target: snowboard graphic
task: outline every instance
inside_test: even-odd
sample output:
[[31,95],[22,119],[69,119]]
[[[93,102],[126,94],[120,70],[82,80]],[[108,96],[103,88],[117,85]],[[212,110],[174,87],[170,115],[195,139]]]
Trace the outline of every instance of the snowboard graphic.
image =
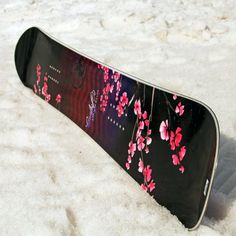
[[37,95],[71,119],[93,139],[131,176],[140,184],[140,188],[147,192],[160,204],[164,206],[182,222],[188,229],[194,229],[199,225],[205,211],[217,163],[217,158],[219,138],[219,130],[217,120],[214,114],[206,105],[181,95],[151,85],[99,62],[83,54],[77,52],[61,44],[38,28],[34,27],[25,31],[18,42],[15,51],[15,59],[16,69],[23,84],[31,89]]

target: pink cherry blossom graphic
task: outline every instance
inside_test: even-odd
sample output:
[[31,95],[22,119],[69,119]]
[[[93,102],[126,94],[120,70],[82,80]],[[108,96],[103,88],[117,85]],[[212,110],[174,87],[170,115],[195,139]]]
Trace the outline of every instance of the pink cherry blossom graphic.
[[122,105],[120,104],[118,104],[116,109],[118,112],[118,117],[120,117],[124,114],[124,110]]
[[117,82],[118,81],[120,77],[120,73],[116,72],[113,74],[114,81]]
[[140,100],[136,100],[134,104],[134,111],[135,115],[141,115],[141,104]]
[[148,185],[148,187],[150,190],[151,193],[155,188],[155,184],[156,185],[154,181],[153,183],[153,179]]
[[184,145],[183,147],[180,148],[179,155],[180,161],[182,161],[186,153],[186,149]]
[[141,136],[140,136],[137,141],[138,149],[140,151],[142,151],[143,150],[145,146],[144,141],[145,139]]
[[[179,170],[183,175],[184,171],[184,166],[182,162],[183,161],[186,154],[186,146],[182,146],[181,144],[182,138],[182,131],[181,127],[177,127],[175,131],[171,128],[173,127],[175,122],[181,118],[177,118],[180,117],[184,114],[184,110],[185,106],[180,102],[176,103],[172,101],[172,102],[169,101],[168,97],[164,94],[165,98],[167,107],[167,111],[169,120],[163,121],[161,122],[159,130],[160,134],[162,140],[167,141],[169,140],[170,148],[172,152],[171,156],[172,158],[172,164],[179,167]],[[173,101],[177,100],[178,97],[174,93],[173,96]],[[172,118],[171,113],[173,114],[174,112],[174,117],[173,122],[171,118]],[[173,103],[175,103],[175,110],[172,104]],[[171,127],[169,127],[169,122],[171,125]],[[178,114],[178,116],[175,115]]]
[[149,182],[151,180],[151,176],[152,170],[150,167],[150,165],[149,165],[143,169],[143,174],[146,181]]
[[110,92],[111,93],[112,93],[114,85],[111,86],[110,83],[107,83],[105,88],[105,92],[106,94]]
[[140,121],[139,124],[138,129],[139,129],[143,130],[144,128],[144,121]]
[[149,126],[149,120],[147,118],[144,122],[147,127]]
[[149,190],[148,189],[148,187],[146,185],[142,184],[141,183],[141,188],[145,191]]
[[147,111],[145,111],[142,115],[143,119],[146,120],[147,118]]
[[[40,64],[37,64],[36,68],[36,72],[37,78],[36,82],[33,86],[34,92],[38,94],[39,96],[44,98],[46,102],[55,101],[56,101],[56,105],[57,105],[62,102],[61,101],[62,97],[61,94],[57,94],[55,98],[53,98],[51,94],[49,92],[49,81],[48,77],[47,72],[43,75],[43,79],[41,82],[41,68]],[[43,84],[42,89],[40,84]],[[61,107],[57,106],[58,109]]]
[[130,163],[132,162],[132,158],[129,154],[128,156],[128,160],[127,158],[129,164]]
[[182,139],[182,134],[180,132],[183,130],[179,127],[178,127],[175,132],[171,131],[170,136],[170,140],[171,150],[175,150],[175,148],[180,146],[180,143]]
[[141,135],[142,131],[141,129],[138,129],[136,133],[136,140],[138,140]]
[[104,75],[104,82],[106,82],[109,78],[109,76],[106,72]]
[[37,93],[36,83],[35,85],[34,83],[34,93]]
[[128,104],[128,102],[127,93],[125,92],[124,91],[120,99],[121,105],[124,106]]
[[138,171],[141,173],[143,173],[144,168],[144,164],[141,158],[139,158],[139,162],[138,167],[139,165]]
[[[131,140],[129,144],[128,155],[128,163],[129,161],[129,156],[131,152],[132,145],[136,144],[135,148],[135,152],[137,147],[137,152],[140,153],[140,156],[138,164],[138,172],[142,173],[144,181],[141,185],[141,188],[146,191],[150,193],[155,189],[155,183],[151,176],[152,172],[151,166],[149,165],[145,166],[144,161],[144,155],[149,153],[149,146],[152,142],[152,138],[150,137],[153,131],[149,128],[151,116],[151,114],[149,118],[147,111],[142,112],[141,103],[140,99],[136,99],[134,103],[134,114],[137,115]],[[133,142],[134,139],[134,144]]]
[[37,79],[36,84],[38,87],[41,79],[41,67],[38,63],[36,67],[36,71]]
[[45,97],[45,101],[48,102],[50,101],[51,97],[50,93],[49,95],[48,93]]
[[181,102],[179,102],[175,109],[175,111],[177,114],[178,112],[180,116],[182,116],[184,112],[184,105],[181,104]]
[[149,153],[149,147],[147,145],[144,150],[146,154]]
[[184,166],[181,166],[179,169],[179,171],[183,174],[185,170]]
[[146,144],[149,145],[151,144],[152,140],[152,138],[148,136],[146,138]]
[[56,99],[55,99],[57,104],[61,103],[62,96],[59,94],[57,94]]
[[120,96],[120,92],[122,85],[122,81],[121,83],[122,78],[120,74],[120,73],[111,70],[107,67],[100,64],[98,64],[98,68],[102,70],[103,71],[103,75],[104,87],[102,90],[102,94],[100,96],[100,103],[99,108],[101,112],[105,112],[106,111],[110,94],[115,93],[115,101],[119,102],[116,107],[118,117],[120,117],[125,114],[124,113],[125,107],[128,103],[128,97],[127,92],[123,92],[122,96]]
[[173,154],[172,157],[173,166],[174,165],[179,165],[180,163],[179,159],[177,155]]
[[122,96],[120,98],[119,104],[118,104],[116,109],[118,112],[118,117],[121,117],[124,113],[125,106],[128,104],[128,100],[127,93],[125,92],[123,92]]
[[128,153],[133,157],[136,150],[136,143],[134,143],[131,141],[130,140],[129,145]]
[[144,177],[144,183],[140,185],[142,186],[141,187],[146,191],[152,192],[155,188],[155,184],[154,180],[153,180],[151,175],[152,173],[152,168],[151,170],[150,165],[147,165],[147,167],[144,167],[143,163],[141,160],[141,164],[140,164],[142,168],[139,169],[139,172],[141,172],[141,169]]
[[168,125],[168,120],[164,121],[162,121],[160,125],[159,131],[160,133],[161,139],[164,140],[168,141],[169,140]]
[[46,75],[44,77],[44,84],[42,90],[42,94],[45,98],[45,101],[48,102],[50,101],[51,97],[51,96],[48,92],[48,83],[47,85],[48,79]]
[[117,81],[116,88],[119,92],[121,88],[121,82],[119,81]]
[[126,165],[126,169],[129,170],[130,169],[130,165],[127,161]]

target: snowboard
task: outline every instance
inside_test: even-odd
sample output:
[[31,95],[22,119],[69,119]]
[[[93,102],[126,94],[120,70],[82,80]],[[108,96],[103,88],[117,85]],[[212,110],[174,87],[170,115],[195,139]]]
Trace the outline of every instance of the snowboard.
[[71,48],[67,47],[38,28],[32,27],[24,32],[17,43],[15,51],[15,63],[17,72],[23,84],[30,89],[37,95],[72,120],[98,144],[139,184],[141,189],[151,195],[160,205],[164,206],[181,221],[183,225],[189,229],[196,229],[199,225],[206,209],[216,167],[219,142],[219,127],[216,117],[210,108],[201,102],[154,85],[147,83],[142,80],[113,68]]

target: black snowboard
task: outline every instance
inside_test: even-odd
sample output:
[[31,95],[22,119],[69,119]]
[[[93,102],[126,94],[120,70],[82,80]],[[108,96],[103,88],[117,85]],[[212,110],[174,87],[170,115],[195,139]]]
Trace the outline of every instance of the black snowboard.
[[93,139],[140,184],[142,189],[146,191],[160,204],[164,206],[182,222],[188,229],[194,229],[199,225],[205,211],[210,192],[217,163],[217,158],[219,138],[219,130],[217,120],[214,114],[206,105],[185,96],[177,94],[147,83],[139,79],[119,71],[71,49],[61,44],[39,29],[34,27],[24,32],[17,44],[15,52],[15,59],[16,69],[23,84],[31,89],[40,97],[62,112],[80,127]]

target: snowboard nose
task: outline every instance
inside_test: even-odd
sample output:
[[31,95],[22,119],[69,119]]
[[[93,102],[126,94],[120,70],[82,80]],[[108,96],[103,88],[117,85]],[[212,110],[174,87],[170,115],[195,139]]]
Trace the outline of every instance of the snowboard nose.
[[15,60],[15,64],[17,72],[23,84],[27,86],[26,81],[27,65],[29,62],[31,58],[34,46],[36,41],[37,35],[38,32],[36,27],[31,27],[24,32],[18,41],[15,50],[15,55],[14,53]]

